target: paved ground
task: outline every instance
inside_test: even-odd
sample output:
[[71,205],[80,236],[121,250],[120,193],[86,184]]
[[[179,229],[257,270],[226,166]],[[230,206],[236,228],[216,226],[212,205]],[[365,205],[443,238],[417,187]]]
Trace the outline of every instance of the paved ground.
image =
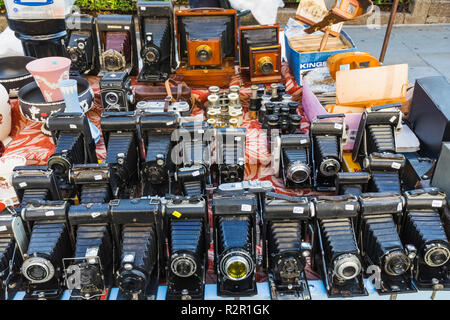
[[[384,64],[389,64],[408,63],[409,67],[409,81],[413,83],[416,78],[438,75],[444,75],[450,82],[450,24],[442,24],[438,25],[407,25],[394,26],[391,35],[385,59]],[[369,29],[365,26],[345,26],[344,29],[351,37],[359,50],[366,51],[379,58],[386,29],[386,25],[378,29]]]

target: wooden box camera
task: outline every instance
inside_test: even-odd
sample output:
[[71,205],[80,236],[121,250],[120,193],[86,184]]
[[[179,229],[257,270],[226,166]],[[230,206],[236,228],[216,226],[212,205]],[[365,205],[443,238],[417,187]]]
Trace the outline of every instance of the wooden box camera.
[[279,25],[272,25],[270,26],[247,26],[239,28],[240,58],[240,66],[242,70],[248,70],[249,72],[251,83],[272,83],[281,81],[281,46],[279,43]]
[[216,85],[222,87],[228,85],[234,73],[234,68],[237,55],[236,42],[236,10],[230,9],[221,9],[201,8],[175,12],[176,33],[178,44],[178,52],[180,60],[180,66],[176,73],[182,75],[186,83],[191,86],[207,86]]
[[97,19],[98,30],[100,39],[100,55],[101,73],[103,74],[107,72],[126,72],[130,75],[137,76],[138,72],[138,61],[136,35],[134,20],[132,15],[99,15]]

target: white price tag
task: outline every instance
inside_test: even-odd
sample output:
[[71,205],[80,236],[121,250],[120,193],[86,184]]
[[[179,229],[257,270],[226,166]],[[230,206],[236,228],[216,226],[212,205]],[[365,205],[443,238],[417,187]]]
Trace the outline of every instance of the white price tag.
[[196,177],[196,176],[200,175],[200,172],[198,171],[194,171],[192,174],[192,176]]
[[0,232],[7,231],[7,227],[5,226],[0,226]]
[[437,208],[438,208],[442,207],[443,201],[441,200],[433,200],[432,203],[432,207]]
[[77,125],[73,124],[71,124],[68,126],[72,129],[77,129]]
[[100,175],[95,175],[94,178],[94,180],[98,181],[96,180],[101,180],[102,178],[102,176]]
[[241,137],[235,137],[235,141],[241,141]]
[[20,184],[19,182],[19,186],[22,188],[23,188],[27,186],[27,183],[25,182],[21,182]]
[[91,212],[91,217],[94,218],[96,218],[100,216],[102,214],[99,212],[93,212],[92,214]]
[[46,211],[45,214],[45,216],[54,216],[55,214],[53,210],[49,210],[51,211]]
[[339,123],[335,123],[334,128],[335,126],[335,129],[341,130],[343,126],[341,126],[343,125]]
[[354,209],[354,205],[350,204],[346,204],[345,206],[345,210],[349,211],[353,211]]
[[252,206],[247,204],[242,204],[241,207],[241,211],[246,212],[250,212],[252,208]]
[[299,214],[303,214],[304,212],[304,208],[302,207],[294,207],[293,209],[293,213]]
[[205,132],[203,131],[205,130],[202,129],[198,130],[199,135],[200,134],[203,134]]
[[166,123],[167,126],[171,125],[175,122],[172,121],[170,121]]
[[396,169],[400,169],[401,165],[401,164],[397,162],[393,162],[391,166],[392,168]]
[[131,28],[129,26],[125,26],[124,28],[125,30],[129,30]]
[[301,138],[300,143],[303,144],[307,143],[307,139],[302,139]]
[[397,206],[397,211],[402,211],[403,207],[402,202],[399,202]]
[[394,117],[391,117],[389,121],[392,123],[395,121],[396,121],[397,117],[396,119],[396,116],[392,116]]

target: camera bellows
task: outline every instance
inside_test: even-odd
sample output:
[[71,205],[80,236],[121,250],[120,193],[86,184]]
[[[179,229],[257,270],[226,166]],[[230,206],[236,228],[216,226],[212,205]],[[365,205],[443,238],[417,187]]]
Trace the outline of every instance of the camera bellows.
[[268,253],[270,261],[270,267],[273,272],[276,281],[280,281],[283,283],[296,283],[299,279],[304,269],[306,262],[301,252],[302,245],[301,222],[297,221],[285,222],[271,222],[269,228],[270,235],[269,233]]
[[165,61],[165,60],[170,59],[171,49],[171,34],[170,25],[168,19],[164,17],[158,18],[156,17],[152,19],[148,18],[144,18],[144,37],[150,35],[151,39],[144,39],[148,41],[153,42],[153,45],[149,45],[144,47],[142,57],[145,63],[152,64]]
[[110,190],[109,186],[105,184],[103,185],[94,185],[87,184],[82,186],[80,198],[80,203],[82,204],[97,203],[107,203],[110,199]]
[[395,146],[395,142],[392,127],[391,125],[369,125],[367,128],[367,150],[368,154],[375,152],[385,153],[383,152],[391,153],[395,153],[396,151]]
[[325,219],[320,222],[320,226],[323,237],[324,244],[325,257],[329,266],[331,267],[333,279],[337,280],[339,282],[353,279],[359,275],[362,269],[361,263],[359,257],[359,250],[356,242],[352,225],[349,219],[345,218],[346,219]]
[[62,132],[59,136],[56,144],[54,153],[48,160],[48,165],[55,173],[57,175],[67,174],[70,169],[71,169],[72,165],[78,163],[78,164],[85,163],[85,157],[84,142],[82,134],[79,132]]
[[415,245],[424,262],[430,267],[438,267],[442,266],[448,262],[450,258],[450,247],[438,212],[418,212],[410,211],[406,216],[403,232],[403,241]]
[[157,255],[157,240],[154,226],[150,225],[124,225],[122,232],[121,265],[118,274],[118,283],[121,290],[127,295],[137,295],[144,294],[146,288],[149,283],[150,277],[155,267],[158,260]]
[[338,136],[314,136],[315,149],[316,153],[316,160],[319,165],[319,170],[322,175],[327,176],[335,176],[340,169],[339,153]]
[[57,272],[61,272],[62,268],[63,258],[68,258],[71,254],[71,246],[67,226],[63,223],[36,223],[33,227],[31,237],[28,246],[27,255],[29,258],[25,260],[22,266],[22,274],[32,283],[43,283],[52,280]]
[[159,184],[163,183],[167,181],[168,167],[168,163],[170,154],[171,144],[171,139],[170,135],[156,135],[148,134],[148,144],[146,160],[145,169],[145,173],[148,181],[153,184]]
[[363,219],[362,224],[363,246],[366,254],[374,264],[380,266],[389,276],[398,276],[404,274],[409,268],[410,264],[410,260],[404,251],[402,243],[398,235],[396,225],[391,215],[385,215],[387,216],[370,217]]
[[299,184],[307,181],[310,176],[311,170],[308,164],[308,154],[306,149],[284,149],[283,154],[285,166],[285,172],[286,178],[295,183]]

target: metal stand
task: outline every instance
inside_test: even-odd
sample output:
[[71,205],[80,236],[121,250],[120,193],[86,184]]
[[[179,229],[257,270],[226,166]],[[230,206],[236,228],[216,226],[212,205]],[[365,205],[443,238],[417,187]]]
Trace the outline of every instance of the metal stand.
[[380,56],[379,60],[382,64],[383,63],[385,56],[390,36],[395,19],[396,14],[398,6],[399,0],[394,0],[393,7],[392,5],[390,17],[388,23],[386,32],[382,47]]

